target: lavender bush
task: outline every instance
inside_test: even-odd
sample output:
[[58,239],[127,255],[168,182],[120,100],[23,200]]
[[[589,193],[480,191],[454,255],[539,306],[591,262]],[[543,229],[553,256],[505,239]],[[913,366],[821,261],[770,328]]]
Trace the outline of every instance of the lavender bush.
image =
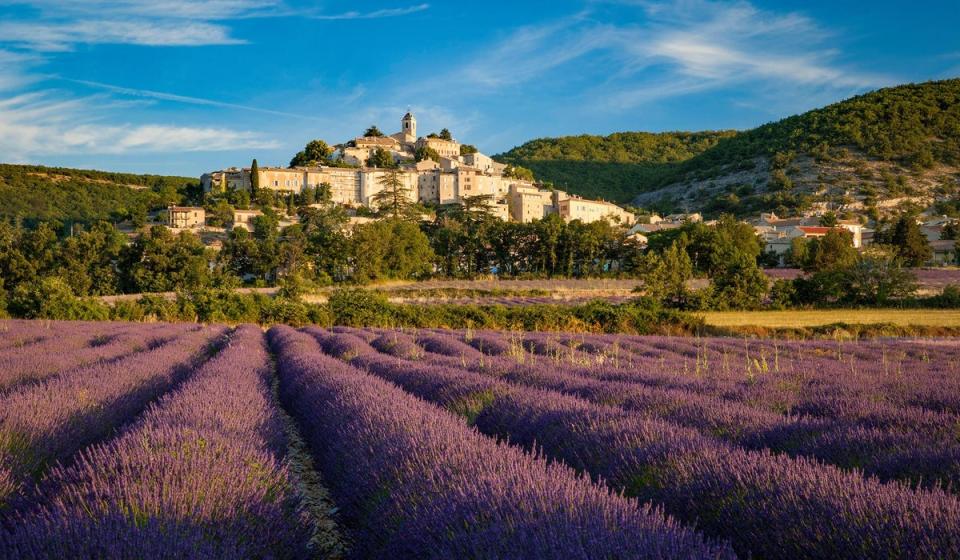
[[356,557],[427,558],[682,558],[733,557],[727,548],[706,544],[697,534],[632,501],[606,492],[564,467],[547,462],[481,436],[464,425],[462,421],[344,363],[318,353],[313,339],[283,327],[274,327],[268,334],[279,358],[282,397],[302,425],[347,522],[353,529]]
[[122,558],[143,557],[271,558],[302,558],[308,555],[309,527],[298,511],[298,498],[282,460],[287,445],[281,421],[270,401],[271,365],[260,328],[244,325],[231,337],[228,346],[175,392],[164,396],[118,438],[83,451],[71,466],[55,468],[41,486],[37,507],[16,521],[14,533],[1,537],[4,553],[23,558],[59,558],[66,549],[74,556]]

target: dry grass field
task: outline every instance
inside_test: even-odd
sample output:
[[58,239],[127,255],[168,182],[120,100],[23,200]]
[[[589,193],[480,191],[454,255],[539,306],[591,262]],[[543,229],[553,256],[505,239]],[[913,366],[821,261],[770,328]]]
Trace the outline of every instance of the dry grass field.
[[743,311],[715,312],[702,313],[708,325],[720,327],[736,327],[795,328],[814,327],[836,323],[857,324],[874,324],[883,323],[901,326],[960,327],[960,310],[906,309],[832,309],[826,310]]

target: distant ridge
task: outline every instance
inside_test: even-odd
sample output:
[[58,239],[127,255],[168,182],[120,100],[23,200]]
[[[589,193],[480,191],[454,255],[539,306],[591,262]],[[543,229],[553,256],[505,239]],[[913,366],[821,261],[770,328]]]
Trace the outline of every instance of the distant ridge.
[[581,194],[643,204],[661,203],[691,209],[744,213],[764,209],[788,210],[846,195],[865,206],[897,198],[943,198],[947,193],[934,191],[943,183],[954,184],[960,165],[960,78],[881,89],[744,132],[661,133],[620,133],[605,137],[585,136],[535,139],[498,156],[501,160],[530,168],[542,179]]

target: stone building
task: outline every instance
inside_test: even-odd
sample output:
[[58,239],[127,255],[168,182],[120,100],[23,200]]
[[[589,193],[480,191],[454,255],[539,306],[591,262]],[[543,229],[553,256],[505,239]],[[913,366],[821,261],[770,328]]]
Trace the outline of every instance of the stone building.
[[556,212],[567,222],[578,220],[585,223],[589,223],[605,219],[615,223],[629,226],[634,224],[635,216],[616,205],[602,200],[590,200],[572,196],[557,200]]
[[205,224],[205,210],[200,207],[191,207],[169,206],[167,209],[167,226],[174,229],[197,229],[202,228]]
[[240,228],[245,229],[248,231],[253,231],[253,221],[256,217],[264,215],[260,210],[251,210],[235,209],[233,213],[232,228]]
[[[369,158],[379,149],[389,151],[399,168],[398,172],[413,202],[438,205],[455,204],[467,197],[485,196],[490,198],[491,212],[502,219],[529,222],[557,212],[567,221],[609,219],[629,226],[634,220],[631,214],[610,203],[571,197],[562,191],[540,190],[533,182],[504,176],[506,166],[479,152],[461,155],[461,144],[454,140],[445,140],[435,136],[417,137],[417,119],[408,111],[401,120],[401,130],[389,136],[357,137],[347,143],[335,146],[333,158],[353,167],[328,165],[295,168],[261,167],[258,174],[260,188],[282,193],[301,193],[303,189],[329,185],[333,202],[347,206],[370,206],[374,196],[383,189],[384,169],[366,167]],[[205,191],[250,189],[252,184],[251,169],[230,168],[205,174],[200,179]],[[416,150],[427,147],[439,154],[439,161],[426,160],[414,163]]]

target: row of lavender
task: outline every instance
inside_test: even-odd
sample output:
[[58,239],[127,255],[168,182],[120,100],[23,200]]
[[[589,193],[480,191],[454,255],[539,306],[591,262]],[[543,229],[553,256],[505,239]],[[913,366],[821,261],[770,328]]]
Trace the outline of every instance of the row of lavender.
[[732,552],[724,545],[706,543],[702,537],[653,509],[598,487],[565,467],[478,434],[457,417],[320,352],[316,341],[287,327],[274,327],[268,334],[278,354],[281,397],[302,427],[352,537],[354,556],[367,558],[733,558]]
[[[816,342],[743,341],[605,337],[560,337],[550,334],[459,333],[456,347],[439,350],[451,356],[445,362],[477,371],[507,375],[513,381],[570,394],[602,404],[610,404],[700,430],[709,435],[753,449],[766,449],[813,457],[842,467],[859,468],[886,479],[902,479],[917,483],[958,487],[960,472],[956,426],[960,424],[960,417],[952,404],[960,396],[955,368],[951,365],[959,351],[952,340],[917,343],[888,341],[891,348],[870,344],[839,346]],[[705,357],[710,351],[762,355],[771,347],[782,356],[783,366],[731,373],[713,367],[724,362]],[[902,372],[891,376],[867,358],[877,348],[914,357]],[[836,357],[862,355],[864,367],[849,372],[836,367]],[[678,365],[692,356],[700,362],[703,371],[694,373]],[[444,333],[425,331],[418,334],[422,341],[446,337]],[[613,352],[630,355],[614,364],[608,358]],[[388,342],[393,345],[406,334],[392,332]]]
[[[108,346],[115,336],[157,341],[153,344],[128,344],[126,355],[119,350],[75,360],[59,370],[50,367],[0,393],[0,481],[6,485],[0,504],[0,558],[100,557],[141,558],[285,558],[325,557],[330,551],[315,547],[317,524],[302,482],[289,466],[283,416],[272,397],[273,366],[260,330],[244,326],[228,334],[224,328],[123,327],[70,324],[57,326],[57,338],[38,331],[11,344],[0,334],[0,349],[43,348],[55,338],[69,339],[75,352]],[[336,499],[352,543],[351,557],[644,558],[734,558],[733,551],[721,541],[710,541],[649,506],[610,492],[565,467],[478,434],[459,418],[323,354],[310,336],[276,327],[270,337],[279,359],[281,398],[295,416]]]
[[[56,467],[41,481],[30,503],[9,517],[14,529],[4,537],[4,551],[14,558],[55,558],[67,550],[78,557],[143,558],[302,558],[308,555],[309,522],[300,509],[297,490],[282,460],[286,449],[284,429],[270,396],[272,368],[261,330],[248,325],[232,333],[223,351],[195,370],[179,388],[164,395],[116,437],[83,450],[69,464]],[[184,357],[165,355],[167,367]]]
[[[217,326],[6,322],[0,330],[0,358],[33,350],[38,367],[0,396],[0,558],[61,558],[65,556],[99,558],[302,558],[310,556],[314,524],[301,506],[300,492],[286,464],[287,443],[284,424],[272,396],[273,367],[262,331],[254,326],[241,327],[232,332]],[[69,356],[53,357],[59,345]]]
[[[356,557],[733,557],[726,541],[745,557],[949,557],[960,555],[960,505],[952,493],[887,483],[805,459],[810,449],[786,448],[800,459],[768,453],[779,442],[833,441],[846,446],[880,418],[908,434],[939,427],[946,444],[950,427],[939,424],[950,411],[928,408],[929,418],[855,415],[865,425],[838,432],[850,418],[835,414],[786,416],[738,398],[735,376],[644,372],[645,352],[668,348],[668,339],[634,339],[637,363],[566,363],[560,352],[596,355],[594,348],[614,341],[524,335],[517,345],[508,335],[423,331],[411,333],[348,329],[295,331],[282,327],[271,330],[270,341],[278,355],[281,400],[295,418],[338,505]],[[303,557],[320,555],[310,534],[315,528],[298,476],[290,473],[281,412],[271,400],[272,365],[259,329],[179,326],[55,325],[24,324],[19,329],[0,329],[0,359],[16,365],[30,348],[42,363],[59,348],[70,348],[74,358],[14,375],[0,397],[0,557],[53,558],[70,549],[85,557]],[[533,456],[494,438],[538,450]],[[677,354],[700,348],[677,341]],[[956,459],[939,455],[938,460],[956,470]],[[822,345],[812,354],[821,358],[834,348]],[[904,478],[895,467],[886,478]],[[426,404],[409,392],[449,409]],[[594,479],[579,478],[570,466]],[[704,540],[693,525],[715,540]]]
[[[660,370],[643,364],[626,367],[594,366],[558,367],[554,358],[545,358],[543,348],[552,345],[531,334],[528,347],[534,352],[518,360],[502,358],[508,345],[491,335],[481,335],[468,341],[473,347],[463,344],[467,337],[460,336],[459,348],[446,353],[473,356],[469,369],[488,370],[495,366],[512,381],[571,394],[593,402],[615,406],[696,429],[708,435],[753,449],[768,449],[817,459],[845,468],[859,468],[885,479],[900,479],[931,486],[960,487],[960,456],[956,428],[960,421],[956,412],[933,405],[926,407],[890,402],[870,390],[876,383],[864,382],[858,385],[846,378],[853,375],[831,370],[818,362],[792,373],[767,372],[762,381],[741,376],[741,380],[678,375],[673,369]],[[942,359],[940,352],[910,368],[914,385],[926,385],[925,392],[939,391],[938,402],[950,400],[954,375],[922,366]],[[764,390],[791,393],[799,402],[787,415],[764,405],[762,399],[751,398]],[[476,348],[499,356],[498,360],[481,354]],[[686,341],[674,340],[680,354]],[[663,340],[653,339],[652,343],[664,347]],[[944,347],[944,355],[957,349]]]
[[[663,505],[669,513],[698,524],[711,535],[731,540],[739,552],[758,556],[823,557],[941,557],[960,555],[960,501],[942,490],[916,490],[898,483],[886,483],[803,459],[744,449],[721,440],[706,427],[718,421],[734,430],[740,420],[757,420],[749,408],[728,410],[725,418],[719,405],[691,392],[684,408],[677,404],[683,392],[643,394],[644,385],[619,382],[613,385],[590,377],[594,370],[566,373],[554,363],[526,362],[518,366],[516,357],[490,356],[444,333],[420,332],[415,338],[396,332],[383,333],[337,329],[340,333],[312,330],[328,353],[344,358],[419,395],[469,417],[482,432],[528,446],[539,445],[543,451],[627,493]],[[602,403],[633,389],[635,406],[610,406]],[[830,430],[829,422],[818,427],[819,418],[802,419],[799,431]],[[687,425],[701,423],[697,431],[673,422],[686,413]],[[570,395],[592,388],[594,398],[585,400]],[[657,417],[658,405],[670,417],[670,422]],[[946,461],[956,470],[956,457],[945,457]],[[497,340],[489,340],[487,347],[497,346]],[[511,347],[500,340],[501,350]]]

